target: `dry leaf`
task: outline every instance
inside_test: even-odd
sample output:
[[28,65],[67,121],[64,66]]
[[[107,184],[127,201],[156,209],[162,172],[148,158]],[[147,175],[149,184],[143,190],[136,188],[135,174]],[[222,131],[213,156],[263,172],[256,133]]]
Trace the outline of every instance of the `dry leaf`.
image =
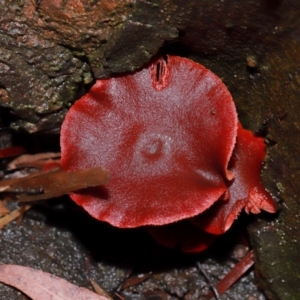
[[109,176],[108,172],[98,166],[97,168],[86,169],[73,172],[67,172],[60,170],[55,170],[31,175],[23,178],[7,180],[0,182],[0,191],[20,193],[24,193],[19,198],[20,202],[34,201],[52,198],[56,197],[89,187],[98,186],[107,183]]
[[61,153],[59,152],[50,153],[52,152],[48,153],[40,153],[31,155],[29,154],[25,154],[18,157],[9,163],[7,169],[10,170],[17,169],[15,168],[26,166],[30,166],[36,162],[38,161],[50,159],[59,158],[61,155]]
[[109,293],[104,290],[92,279],[90,279],[90,282],[94,290],[97,294],[105,297],[110,300],[114,300],[113,299],[109,294]]
[[152,273],[150,272],[148,273],[130,277],[126,279],[124,283],[122,284],[121,289],[122,290],[123,290],[129,287],[134,286],[148,279]]
[[0,229],[1,229],[7,224],[18,218],[23,212],[28,210],[31,206],[32,205],[25,205],[24,207],[20,207],[20,208],[14,210],[5,216],[1,218],[0,219]]
[[8,214],[10,212],[8,208],[4,205],[3,201],[0,200],[0,217],[1,217]]
[[[31,204],[26,204],[28,205],[21,205],[20,210],[19,216],[18,216],[17,220],[17,224],[18,226],[21,225],[23,218],[25,213],[31,206]],[[27,208],[28,206],[29,208]]]
[[65,280],[48,273],[47,273],[27,267],[15,265],[0,265],[0,281],[8,285],[10,285],[18,289],[30,297],[34,300],[72,300],[76,299],[89,300],[110,300],[110,299],[99,295],[85,288],[78,287]]

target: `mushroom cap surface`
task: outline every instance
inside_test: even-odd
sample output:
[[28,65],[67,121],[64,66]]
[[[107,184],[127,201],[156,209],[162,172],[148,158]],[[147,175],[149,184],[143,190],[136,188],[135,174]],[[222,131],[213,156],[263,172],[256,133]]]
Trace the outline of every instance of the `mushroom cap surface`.
[[110,172],[110,182],[105,185],[76,192],[71,194],[72,199],[94,217],[118,227],[136,227],[146,225],[163,225],[198,215],[213,205],[228,190],[227,182],[233,178],[232,172],[228,170],[228,164],[235,144],[237,132],[237,112],[231,96],[226,87],[218,77],[201,65],[185,58],[172,56],[165,58],[158,58],[144,68],[134,73],[97,81],[90,91],[73,105],[67,114],[61,130],[62,169],[69,171],[101,166]]
[[261,170],[266,153],[266,146],[263,138],[254,136],[252,132],[243,128],[239,122],[238,129],[237,140],[229,166],[235,177],[229,184],[229,199],[223,201],[219,200],[215,204],[202,214],[191,219],[192,223],[209,233],[216,234],[221,234],[228,230],[244,208],[247,213],[259,214],[263,210],[272,213],[276,213],[276,205],[270,194],[266,191],[262,184],[260,176]]

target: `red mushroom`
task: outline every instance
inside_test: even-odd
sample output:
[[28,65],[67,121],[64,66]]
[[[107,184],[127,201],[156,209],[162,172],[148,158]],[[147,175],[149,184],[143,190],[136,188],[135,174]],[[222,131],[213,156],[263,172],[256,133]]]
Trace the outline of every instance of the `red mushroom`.
[[62,168],[70,171],[97,166],[102,166],[110,172],[111,178],[107,185],[75,193],[70,196],[76,203],[84,207],[93,217],[119,227],[136,227],[144,225],[163,225],[198,215],[213,205],[227,190],[228,181],[234,177],[228,169],[228,165],[235,143],[237,131],[237,114],[232,98],[226,87],[218,77],[202,66],[185,58],[169,56],[165,59],[159,58],[145,68],[135,73],[103,80],[98,80],[89,93],[76,102],[69,111],[62,126],[61,134]]
[[88,94],[83,96],[69,111],[61,129],[62,169],[72,171],[99,166],[106,168],[110,173],[110,182],[105,185],[76,192],[70,196],[76,203],[84,207],[93,217],[119,227],[136,227],[146,225],[149,231],[156,240],[165,246],[174,247],[180,245],[183,251],[190,252],[201,251],[207,248],[217,236],[227,230],[243,208],[248,212],[257,213],[262,209],[271,212],[275,212],[275,203],[260,183],[260,172],[265,153],[265,146],[262,138],[254,137],[252,133],[238,125],[236,110],[230,94],[219,78],[201,65],[184,58],[169,56],[165,59],[159,58],[140,71],[123,76],[97,81]]
[[229,200],[219,201],[202,214],[190,220],[196,225],[209,233],[218,234],[222,234],[230,228],[233,222],[244,208],[247,213],[250,212],[256,214],[263,210],[272,213],[276,212],[276,206],[270,195],[261,184],[260,175],[262,165],[266,152],[266,147],[263,138],[256,137],[249,131],[242,128],[240,123],[238,129],[237,141],[230,163],[230,170],[234,173],[235,177],[229,184],[229,188],[230,196]]
[[228,182],[230,197],[227,199],[221,199],[212,205],[209,209],[195,217],[182,221],[176,223],[163,226],[151,226],[147,227],[148,231],[156,241],[170,248],[181,247],[182,251],[187,252],[197,252],[205,250],[214,240],[218,235],[227,231],[243,209],[248,213],[250,212],[256,214],[263,210],[272,213],[276,212],[276,206],[269,193],[268,194],[261,184],[260,175],[261,168],[266,152],[266,147],[262,138],[256,137],[249,131],[242,128],[240,123],[238,129],[237,140],[229,166],[235,177],[233,180]]
[[197,226],[194,225],[189,219],[185,219],[174,223],[168,224],[161,226],[147,226],[147,230],[156,241],[157,242],[162,245],[169,248],[180,248],[184,252],[200,252],[206,250],[214,241],[217,237],[217,235],[211,234],[206,232]]

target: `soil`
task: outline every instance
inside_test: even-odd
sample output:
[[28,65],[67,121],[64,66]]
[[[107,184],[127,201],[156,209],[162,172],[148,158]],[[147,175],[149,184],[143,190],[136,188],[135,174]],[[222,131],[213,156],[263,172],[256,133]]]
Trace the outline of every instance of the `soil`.
[[[9,224],[0,231],[1,247],[0,264],[18,264],[49,272],[80,286],[92,289],[89,279],[93,279],[116,299],[121,299],[116,296],[116,292],[125,299],[141,300],[178,299],[190,300],[195,299],[205,299],[205,295],[210,291],[208,283],[196,264],[200,263],[210,279],[210,283],[214,285],[235,265],[246,250],[245,246],[240,243],[244,240],[245,232],[240,232],[241,224],[239,224],[218,240],[214,246],[204,253],[200,254],[183,254],[179,251],[164,248],[155,243],[144,229],[126,230],[118,229],[93,219],[78,207],[66,196],[41,203],[36,205],[26,213],[20,225],[15,222]],[[258,289],[252,269],[248,272],[230,289],[220,299],[266,299]],[[28,299],[22,293],[1,284],[0,289],[0,299]],[[122,290],[121,287],[127,277],[144,276],[148,277],[145,281]],[[16,204],[12,202],[8,205],[12,208]]]

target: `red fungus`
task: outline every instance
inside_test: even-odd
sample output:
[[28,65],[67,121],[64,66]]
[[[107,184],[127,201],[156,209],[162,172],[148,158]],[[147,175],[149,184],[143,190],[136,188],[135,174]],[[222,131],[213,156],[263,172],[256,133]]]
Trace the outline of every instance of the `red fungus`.
[[71,197],[77,204],[81,205],[94,217],[119,227],[135,227],[145,225],[162,225],[195,216],[207,209],[227,191],[227,181],[232,179],[232,174],[227,168],[235,144],[237,128],[237,114],[232,98],[226,87],[218,77],[202,66],[185,58],[169,56],[165,59],[161,58],[151,63],[148,67],[129,75],[97,81],[88,94],[75,103],[69,111],[63,124],[61,134],[62,168],[71,171],[100,165],[110,172],[112,180],[106,185],[98,188],[72,194]]
[[262,209],[271,212],[275,212],[275,204],[260,182],[260,172],[265,153],[265,146],[262,138],[254,137],[252,133],[238,125],[236,110],[230,94],[219,78],[201,65],[184,58],[169,56],[165,59],[159,58],[140,71],[123,76],[97,81],[88,94],[75,103],[69,111],[63,124],[61,132],[62,168],[67,171],[74,171],[101,165],[110,172],[110,182],[106,185],[84,190],[71,194],[72,199],[94,217],[118,227],[136,227],[146,225],[165,225],[147,227],[152,236],[163,245],[173,247],[180,245],[184,252],[197,252],[206,249],[218,235],[227,230],[243,208],[248,212],[257,213]]
[[186,219],[173,223],[162,226],[147,226],[147,230],[156,241],[162,245],[166,247],[173,248],[180,248],[184,252],[200,252],[205,250],[213,243],[217,236],[206,232],[201,229],[193,224],[189,219]]
[[272,213],[276,212],[276,207],[274,201],[261,184],[260,175],[262,165],[266,152],[266,147],[263,138],[256,137],[249,131],[242,128],[241,124],[239,124],[236,145],[230,163],[230,170],[234,173],[235,177],[229,187],[230,196],[229,200],[219,201],[202,214],[190,220],[196,225],[200,227],[207,232],[215,234],[222,234],[230,228],[233,222],[238,216],[243,208],[248,213],[250,212],[256,214],[263,210]]
[[204,250],[213,242],[217,235],[221,234],[228,230],[243,208],[248,213],[250,212],[256,214],[263,210],[272,213],[276,212],[276,206],[273,200],[263,187],[260,180],[260,174],[261,168],[266,152],[266,147],[262,138],[256,137],[249,131],[242,128],[241,124],[238,125],[237,139],[236,143],[229,166],[235,177],[232,181],[228,182],[229,190],[230,195],[228,199],[221,199],[212,205],[209,209],[195,217],[182,221],[176,223],[163,226],[152,226],[147,227],[148,231],[156,241],[168,247],[173,248],[180,246],[183,252],[198,252]]

